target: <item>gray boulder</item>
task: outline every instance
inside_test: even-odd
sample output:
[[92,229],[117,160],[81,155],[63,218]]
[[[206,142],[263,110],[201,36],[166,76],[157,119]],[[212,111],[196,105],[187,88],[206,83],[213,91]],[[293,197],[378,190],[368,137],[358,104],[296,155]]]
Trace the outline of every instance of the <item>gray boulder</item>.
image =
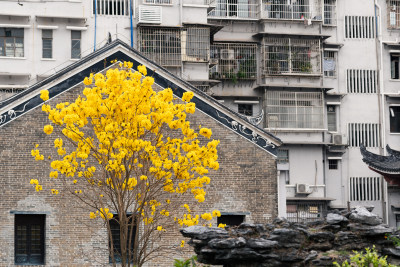
[[344,222],[348,222],[348,219],[345,217],[339,214],[334,213],[330,213],[328,214],[326,219],[328,224],[332,225],[333,224],[338,224]]
[[181,234],[185,237],[193,238],[201,240],[205,240],[217,238],[224,238],[228,237],[228,233],[225,229],[213,227],[210,228],[201,226],[189,226],[191,227],[184,228],[180,230]]
[[238,237],[238,238],[217,239],[215,239],[211,240],[208,244],[209,247],[214,248],[222,249],[229,248],[235,248],[242,247],[246,244],[246,240],[242,237]]
[[363,207],[358,207],[350,214],[349,218],[354,221],[362,224],[373,225],[378,225],[382,223],[382,219],[377,216],[377,215],[370,212],[365,208]]

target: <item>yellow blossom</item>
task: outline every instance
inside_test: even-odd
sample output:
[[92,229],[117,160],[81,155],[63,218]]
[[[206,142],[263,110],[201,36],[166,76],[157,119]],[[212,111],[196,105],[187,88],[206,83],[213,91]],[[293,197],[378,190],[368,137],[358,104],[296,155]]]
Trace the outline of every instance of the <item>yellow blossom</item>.
[[40,93],[40,97],[43,101],[47,101],[49,98],[49,91],[47,90],[41,90]]
[[212,219],[212,215],[209,213],[205,213],[201,215],[202,219],[207,220],[211,220]]
[[47,134],[51,134],[53,131],[53,126],[49,125],[45,125],[47,126],[44,126],[44,132]]
[[147,75],[147,70],[145,66],[143,65],[139,65],[137,69],[138,69],[138,71],[144,75]]
[[94,212],[90,212],[90,219],[95,219],[96,218],[96,214]]
[[58,195],[57,194],[60,192],[56,189],[51,189],[52,194]]
[[180,246],[181,247],[183,248],[185,243],[185,242],[186,241],[182,240]]
[[220,228],[225,228],[226,226],[226,224],[223,224],[221,223],[217,226]]
[[186,102],[190,102],[190,101],[193,97],[193,92],[185,92],[184,94],[183,92],[182,100]]
[[212,134],[212,133],[211,129],[205,128],[201,128],[199,132],[200,134],[207,138],[210,138]]
[[220,211],[216,210],[213,210],[212,212],[212,216],[215,217],[220,217],[221,215]]

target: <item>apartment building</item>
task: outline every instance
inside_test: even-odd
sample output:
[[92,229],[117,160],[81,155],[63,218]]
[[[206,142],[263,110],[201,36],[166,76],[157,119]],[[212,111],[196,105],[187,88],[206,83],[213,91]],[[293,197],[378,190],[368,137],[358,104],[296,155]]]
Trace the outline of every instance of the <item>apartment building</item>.
[[374,207],[374,211],[392,225],[400,225],[400,190],[395,186],[391,186],[362,162],[359,146],[363,144],[373,153],[384,154],[383,147],[388,144],[395,149],[400,149],[400,83],[400,0],[351,1],[339,0],[95,0],[43,1],[0,1],[0,101],[47,77],[117,38],[128,44],[150,59],[202,90],[259,127],[265,129],[280,138],[284,143],[279,152],[278,164],[280,184],[279,189],[280,202],[279,214],[293,220],[313,220],[322,216],[328,208],[344,209],[358,205]]

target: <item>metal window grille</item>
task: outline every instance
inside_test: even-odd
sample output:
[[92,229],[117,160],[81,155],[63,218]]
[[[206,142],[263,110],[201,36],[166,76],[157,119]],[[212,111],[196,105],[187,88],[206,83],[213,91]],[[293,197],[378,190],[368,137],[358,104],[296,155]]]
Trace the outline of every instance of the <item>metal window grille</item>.
[[257,0],[217,0],[216,6],[213,10],[208,13],[208,18],[216,18],[243,19],[257,19],[259,16],[259,5]]
[[141,27],[139,30],[139,41],[138,48],[141,53],[148,58],[155,61],[164,66],[169,66],[180,67],[182,62],[181,51],[181,29],[174,29],[162,28],[164,29],[145,27]]
[[71,59],[79,59],[81,56],[81,31],[71,31]]
[[302,201],[301,203],[297,202],[291,202],[287,201],[286,210],[287,216],[287,220],[291,222],[295,222],[302,223],[311,222],[316,220],[320,220],[322,218],[327,215],[327,207],[326,203]]
[[18,88],[19,89],[12,88],[2,89],[4,88],[0,89],[0,102],[9,98],[14,95],[19,93],[26,89],[22,89]]
[[42,57],[45,58],[52,58],[52,49],[53,35],[53,31],[51,30],[42,30]]
[[391,64],[391,79],[400,79],[400,54],[396,54],[392,53],[390,54]]
[[[118,215],[114,215],[114,219],[110,220],[109,223],[111,232],[112,242],[114,250],[114,255],[116,262],[121,262],[122,258],[121,257],[121,238],[120,225],[118,222]],[[135,223],[131,223],[133,222],[132,217],[129,217],[128,235],[132,233],[131,244],[131,248],[133,248],[134,247],[136,231],[136,227]],[[111,249],[111,240],[109,240],[109,249]],[[127,248],[129,245],[129,239],[127,239]],[[112,260],[110,256],[110,263],[111,261]]]
[[253,114],[253,105],[251,104],[238,104],[238,113],[241,114],[242,114],[246,116],[252,116]]
[[349,182],[349,201],[380,201],[382,196],[381,190],[382,190],[380,177],[350,177]]
[[218,63],[210,69],[210,79],[230,79],[234,80],[241,79],[256,79],[257,75],[257,59],[256,61],[257,44],[242,44],[218,43],[214,43],[211,47],[210,58],[211,56],[211,61]]
[[380,125],[376,123],[348,123],[348,127],[349,147],[359,147],[361,143],[367,147],[378,147],[381,145],[380,130]]
[[323,119],[324,115],[324,101],[322,92],[297,92],[275,91],[267,91],[266,96],[266,100],[267,128],[292,128],[315,129],[323,129],[324,123]]
[[396,29],[400,28],[400,0],[388,0],[387,7],[388,29]]
[[93,0],[93,14],[102,15],[123,16],[129,16],[130,14],[129,8],[130,8],[129,0]]
[[357,38],[370,39],[375,38],[375,20],[373,16],[345,16],[345,38],[353,38],[351,39]]
[[306,74],[321,75],[321,55],[320,40],[309,40],[286,38],[264,38],[263,53],[263,69],[265,75],[279,75],[302,74]]
[[309,19],[316,20],[322,20],[322,12],[321,5],[319,0],[263,0],[264,16],[266,18],[272,19],[293,20]]
[[324,72],[324,76],[327,77],[336,77],[336,73],[337,57],[337,52],[335,51],[324,51],[323,66]]
[[182,61],[199,62],[206,62],[209,60],[210,48],[210,28],[192,27],[182,29],[181,35],[182,45]]
[[0,28],[0,56],[13,57],[23,57],[24,55],[24,29],[16,28]]
[[210,91],[210,85],[195,85],[196,88],[205,93],[209,93]]
[[337,170],[338,168],[338,160],[328,160],[328,168],[332,170]]
[[335,132],[337,131],[337,120],[336,107],[332,105],[328,105],[330,106],[327,106],[327,117],[328,131]]
[[376,93],[377,91],[377,71],[373,70],[348,69],[347,72],[347,92],[350,93]]
[[279,148],[277,154],[277,163],[288,163],[289,161],[289,150],[287,149],[283,149]]
[[171,0],[144,0],[143,3],[148,4],[171,4]]
[[324,17],[323,24],[333,26],[337,24],[336,17],[336,0],[324,0]]

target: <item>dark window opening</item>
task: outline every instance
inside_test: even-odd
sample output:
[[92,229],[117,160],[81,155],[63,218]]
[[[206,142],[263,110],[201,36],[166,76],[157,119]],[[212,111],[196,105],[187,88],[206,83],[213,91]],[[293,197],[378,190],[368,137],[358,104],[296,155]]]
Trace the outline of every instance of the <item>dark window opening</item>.
[[400,54],[392,54],[390,55],[391,59],[391,79],[400,79],[400,75],[399,62]]
[[71,59],[80,59],[81,57],[81,31],[71,31]]
[[278,149],[277,158],[278,163],[288,163],[289,161],[289,150],[287,149]]
[[332,105],[328,105],[330,106],[327,106],[327,117],[328,127],[328,131],[335,132],[337,131],[337,122],[336,107]]
[[338,160],[328,160],[328,166],[330,170],[337,170],[338,168]]
[[390,132],[393,133],[400,133],[400,106],[393,106],[389,108],[390,114]]
[[238,113],[248,116],[252,116],[253,114],[253,105],[249,104],[238,104]]
[[225,224],[228,226],[237,226],[244,222],[245,218],[245,215],[221,215],[221,216],[217,218],[217,225],[221,224]]
[[45,248],[45,233],[44,235],[45,227],[45,215],[25,215],[16,214],[15,217],[15,264],[31,264],[35,265],[40,264],[44,264]]
[[42,58],[52,58],[52,47],[53,35],[53,31],[51,30],[42,30]]
[[[121,262],[121,245],[120,230],[120,226],[117,215],[114,215],[114,217],[110,222],[110,226],[112,237],[112,241],[114,253],[114,257],[116,261],[117,262]],[[132,252],[134,248],[136,229],[136,224],[132,225],[132,218],[130,218],[129,223],[130,225],[128,230],[127,249],[129,249],[129,236],[131,233],[131,231],[133,231],[132,235],[131,244],[131,250]],[[109,248],[111,251],[111,242],[109,242]],[[129,257],[129,253],[127,251],[127,257]],[[109,259],[111,263],[111,258],[111,254]]]

